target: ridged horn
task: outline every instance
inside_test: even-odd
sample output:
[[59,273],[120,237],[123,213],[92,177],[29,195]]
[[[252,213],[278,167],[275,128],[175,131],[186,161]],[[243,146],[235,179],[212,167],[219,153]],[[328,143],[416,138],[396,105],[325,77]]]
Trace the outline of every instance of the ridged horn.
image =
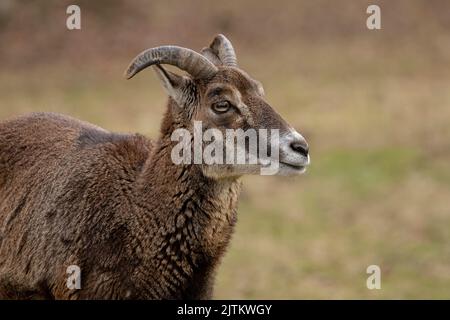
[[132,61],[126,70],[124,75],[128,80],[139,72],[149,66],[157,64],[167,64],[175,66],[187,72],[195,78],[199,79],[208,78],[214,75],[218,69],[214,64],[200,54],[192,50],[186,48],[175,46],[162,46],[148,49],[137,55]]
[[224,65],[233,67],[237,67],[237,60],[235,52],[233,47],[230,41],[222,34],[218,34],[214,39],[210,46],[212,50],[218,57]]
[[220,61],[219,57],[216,55],[210,47],[206,47],[201,50],[201,54],[206,57],[206,58],[217,66],[219,66],[223,64],[222,61]]

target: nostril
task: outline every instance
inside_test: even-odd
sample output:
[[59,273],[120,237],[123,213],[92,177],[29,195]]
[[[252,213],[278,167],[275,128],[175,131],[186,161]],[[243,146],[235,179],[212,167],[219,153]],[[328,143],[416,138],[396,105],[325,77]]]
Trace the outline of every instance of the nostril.
[[290,144],[291,147],[294,151],[299,153],[306,157],[308,156],[309,148],[308,144],[305,142],[304,142],[295,141]]

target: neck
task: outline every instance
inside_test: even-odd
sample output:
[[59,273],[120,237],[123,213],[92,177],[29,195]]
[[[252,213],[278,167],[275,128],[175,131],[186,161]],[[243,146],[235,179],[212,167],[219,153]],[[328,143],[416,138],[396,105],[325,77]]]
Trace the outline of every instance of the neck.
[[173,142],[169,140],[171,135],[162,131],[162,135],[146,163],[138,184],[140,189],[137,194],[143,195],[138,207],[139,225],[139,230],[146,230],[148,242],[142,246],[147,249],[143,254],[148,266],[152,267],[146,271],[159,275],[158,280],[161,284],[160,290],[170,297],[174,294],[179,294],[178,298],[210,296],[212,279],[216,265],[225,251],[230,239],[236,219],[236,210],[240,184],[236,179],[218,180],[204,176],[200,165],[175,165],[172,161],[170,156]]

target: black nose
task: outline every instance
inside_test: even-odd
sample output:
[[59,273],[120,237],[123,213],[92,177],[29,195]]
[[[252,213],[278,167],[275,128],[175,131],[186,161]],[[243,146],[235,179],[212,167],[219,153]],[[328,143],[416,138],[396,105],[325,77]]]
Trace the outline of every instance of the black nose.
[[297,152],[306,157],[308,156],[309,148],[308,143],[307,145],[306,141],[292,141],[290,145],[292,149],[296,152]]

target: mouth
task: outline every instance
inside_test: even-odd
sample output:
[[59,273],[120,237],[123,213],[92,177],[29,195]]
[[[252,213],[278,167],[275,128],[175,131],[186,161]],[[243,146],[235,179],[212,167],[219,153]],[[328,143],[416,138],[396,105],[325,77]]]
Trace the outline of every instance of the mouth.
[[298,173],[302,173],[306,171],[306,166],[308,165],[300,165],[283,162],[280,162],[280,164],[288,168],[298,172]]
[[307,168],[310,163],[310,159],[309,155],[305,158],[307,159],[302,159],[302,161],[281,161],[279,162],[282,169],[287,175],[295,175],[304,173],[307,169]]
[[[297,175],[302,174],[306,171],[309,164],[310,164],[310,160],[309,156],[301,161],[288,161],[285,159],[284,161],[276,160],[271,161],[267,159],[258,159],[259,165],[263,168],[269,168],[272,166],[275,168],[276,172],[271,174],[286,175]],[[272,165],[277,164],[274,166]]]

